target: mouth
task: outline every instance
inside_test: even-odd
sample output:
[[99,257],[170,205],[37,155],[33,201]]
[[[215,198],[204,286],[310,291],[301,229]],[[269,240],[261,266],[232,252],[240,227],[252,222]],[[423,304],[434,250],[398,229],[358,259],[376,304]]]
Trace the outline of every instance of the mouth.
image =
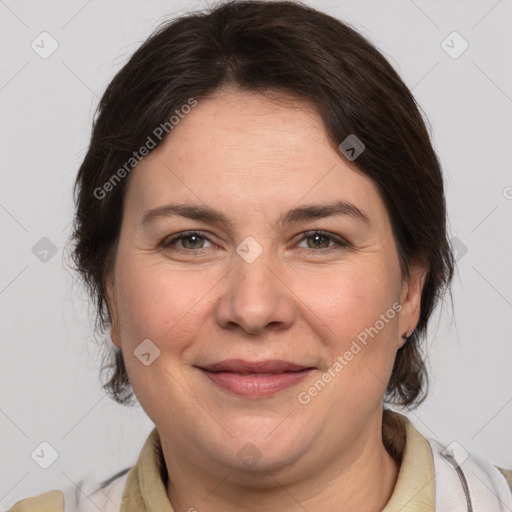
[[304,379],[317,368],[304,366],[281,360],[269,360],[258,362],[250,362],[237,359],[223,361],[203,367],[198,367],[205,376],[217,386],[236,395],[253,398],[270,396],[296,385]]

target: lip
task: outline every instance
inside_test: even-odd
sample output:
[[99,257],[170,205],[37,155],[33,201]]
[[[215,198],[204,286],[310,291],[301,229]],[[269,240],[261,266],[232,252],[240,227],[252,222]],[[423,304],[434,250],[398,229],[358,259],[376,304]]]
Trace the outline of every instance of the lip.
[[248,361],[241,359],[230,359],[201,367],[204,369],[215,372],[228,372],[244,374],[255,373],[266,373],[277,374],[289,371],[300,371],[311,367],[301,365],[284,360],[278,360],[276,359],[260,361]]
[[221,388],[237,395],[247,397],[261,397],[270,396],[295,385],[300,382],[315,369],[283,360],[271,360],[252,362],[239,359],[231,359],[203,367],[199,367],[203,374],[211,381]]

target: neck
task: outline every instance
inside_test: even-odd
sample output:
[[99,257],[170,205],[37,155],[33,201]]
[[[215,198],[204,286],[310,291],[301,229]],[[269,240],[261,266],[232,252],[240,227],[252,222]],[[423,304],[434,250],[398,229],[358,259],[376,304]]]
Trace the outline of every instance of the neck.
[[286,510],[320,510],[342,512],[357,510],[380,512],[392,496],[399,470],[399,464],[387,451],[382,441],[382,426],[379,420],[379,429],[372,428],[369,438],[367,428],[357,440],[352,440],[349,449],[345,446],[338,451],[327,449],[321,457],[315,456],[309,460],[297,461],[274,471],[248,472],[244,474],[235,469],[205,464],[194,464],[189,456],[162,440],[162,446],[170,478],[166,486],[168,498],[176,512],[189,512],[205,510],[212,512],[257,512],[263,510],[270,512]]

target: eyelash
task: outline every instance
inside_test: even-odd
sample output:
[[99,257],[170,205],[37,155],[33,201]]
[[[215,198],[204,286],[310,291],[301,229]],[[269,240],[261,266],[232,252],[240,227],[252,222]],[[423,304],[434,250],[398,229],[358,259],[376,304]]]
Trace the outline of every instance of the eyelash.
[[[299,243],[310,237],[317,236],[321,236],[334,242],[338,246],[322,249],[304,248],[311,253],[330,253],[346,247],[349,245],[346,241],[327,232],[319,230],[312,230],[304,233]],[[176,243],[181,240],[192,236],[196,236],[204,239],[215,245],[208,237],[197,231],[189,231],[181,233],[170,240],[166,241],[166,240],[161,244],[164,249],[169,249],[177,252],[190,254],[192,253],[205,254],[193,249],[180,249],[171,247]]]

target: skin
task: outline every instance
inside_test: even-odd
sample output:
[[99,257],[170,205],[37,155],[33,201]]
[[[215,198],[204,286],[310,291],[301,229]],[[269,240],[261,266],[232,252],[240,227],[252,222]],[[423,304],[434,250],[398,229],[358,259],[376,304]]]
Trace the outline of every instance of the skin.
[[[289,97],[224,89],[204,99],[173,129],[169,137],[131,172],[125,200],[121,232],[113,271],[108,280],[108,301],[112,319],[112,339],[122,350],[131,384],[138,400],[159,431],[168,473],[167,494],[175,511],[281,511],[326,510],[379,512],[390,499],[400,468],[384,448],[381,436],[383,397],[397,351],[404,342],[400,335],[412,332],[419,320],[421,291],[425,277],[425,266],[411,261],[410,279],[402,276],[387,211],[374,182],[343,157],[328,138],[323,122],[312,106]],[[232,358],[249,360],[282,359],[317,368],[302,383],[270,396],[257,398],[240,397],[217,387],[196,367]],[[299,403],[297,393],[308,390],[365,329],[374,324],[396,302],[403,307],[308,404]],[[325,204],[337,200],[349,202],[367,214],[370,225],[346,214],[278,226],[278,216],[291,208],[308,204]],[[219,225],[177,216],[159,217],[144,225],[141,219],[149,209],[176,202],[210,206],[223,212],[233,225]],[[133,353],[143,339],[149,339],[160,349],[160,356],[146,367]],[[235,251],[248,235],[262,247],[262,253],[250,264]],[[201,231],[199,239],[182,239],[167,247],[162,244],[189,230]],[[249,467],[237,454],[243,448],[257,455]],[[333,237],[318,240],[303,233],[319,229]],[[336,245],[338,237],[347,241],[345,246]]]

